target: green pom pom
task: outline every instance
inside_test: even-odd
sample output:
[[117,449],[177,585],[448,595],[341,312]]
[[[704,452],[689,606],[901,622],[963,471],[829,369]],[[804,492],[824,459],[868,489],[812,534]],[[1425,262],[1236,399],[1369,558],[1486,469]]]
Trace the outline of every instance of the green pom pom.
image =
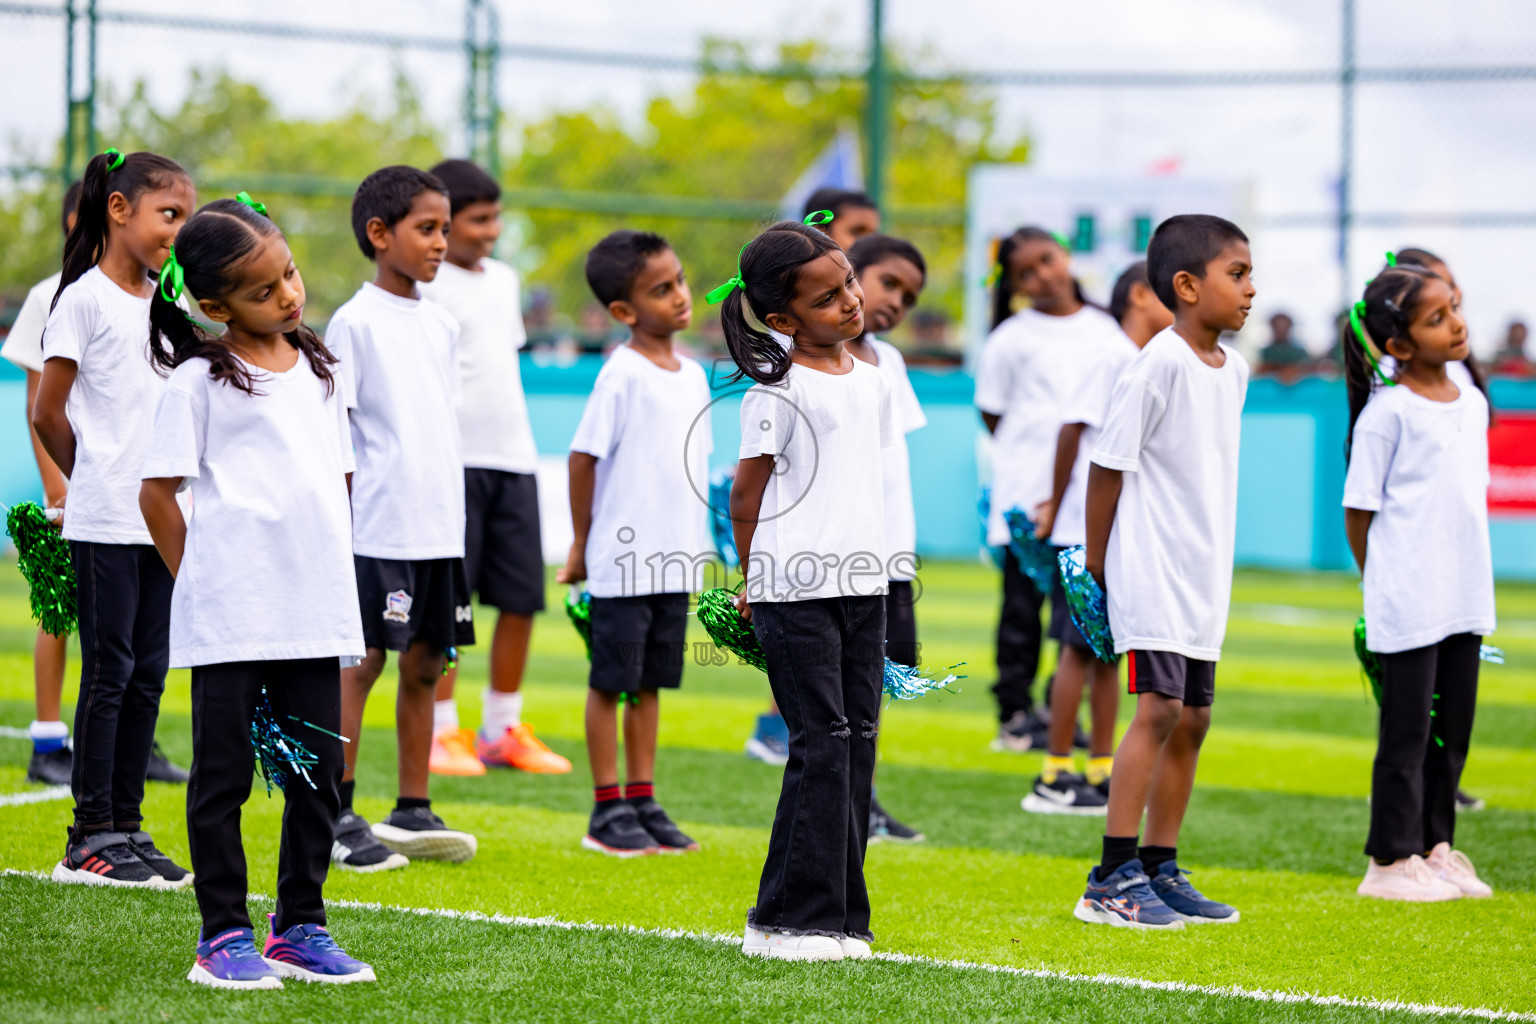
[[741,617],[735,606],[735,594],[724,587],[704,591],[699,595],[696,615],[715,645],[735,655],[738,660],[766,672],[766,658],[751,623]]
[[588,660],[592,658],[591,618],[591,603],[590,595],[576,586],[571,586],[566,603],[566,612],[573,626],[584,642]]
[[17,548],[19,569],[29,585],[32,615],[44,632],[57,636],[67,635],[75,631],[77,622],[76,582],[71,560],[69,544],[54,525],[48,521],[44,509],[34,502],[23,502],[10,507],[5,529]]
[[1366,627],[1365,618],[1361,615],[1354,628],[1354,640],[1355,652],[1376,701],[1379,706],[1382,698],[1382,684],[1383,672],[1380,656],[1366,647]]

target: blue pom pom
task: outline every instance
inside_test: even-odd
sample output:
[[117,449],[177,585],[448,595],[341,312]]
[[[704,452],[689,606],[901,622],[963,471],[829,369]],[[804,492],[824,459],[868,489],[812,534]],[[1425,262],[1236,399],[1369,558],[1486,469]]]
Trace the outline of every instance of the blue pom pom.
[[1072,622],[1100,660],[1107,662],[1116,661],[1114,642],[1109,622],[1105,592],[1086,567],[1086,552],[1083,546],[1077,545],[1062,550],[1059,555],[1060,574]]
[[1057,555],[1054,547],[1036,536],[1034,524],[1020,508],[1013,508],[1003,514],[1010,533],[1009,547],[1018,562],[1022,573],[1033,582],[1041,594],[1050,595],[1057,570]]
[[711,476],[709,490],[710,522],[713,540],[718,554],[728,570],[735,570],[740,563],[734,539],[733,524],[729,514],[731,491],[735,475],[735,466],[727,466],[716,470]]
[[896,663],[886,657],[883,670],[883,690],[892,700],[912,700],[938,689],[948,689],[949,684],[965,677],[949,673],[952,668],[961,667],[962,663],[935,670],[920,669]]
[[[318,788],[308,772],[319,764],[319,759],[305,745],[288,734],[277,724],[264,687],[250,727],[250,734],[259,772],[266,783],[269,798],[274,785],[285,791],[295,772],[314,789]],[[348,742],[345,737],[289,715],[291,720],[323,734]]]

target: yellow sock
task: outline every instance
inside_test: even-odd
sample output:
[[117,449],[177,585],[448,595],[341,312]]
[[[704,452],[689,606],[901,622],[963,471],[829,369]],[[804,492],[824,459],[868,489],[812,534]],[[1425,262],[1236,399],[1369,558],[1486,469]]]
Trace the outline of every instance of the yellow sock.
[[1062,772],[1070,773],[1075,770],[1076,764],[1072,756],[1059,756],[1047,754],[1041,773],[1042,781],[1048,785],[1053,784]]
[[1113,755],[1091,756],[1087,762],[1086,773],[1087,780],[1090,785],[1096,786],[1111,777],[1113,761]]

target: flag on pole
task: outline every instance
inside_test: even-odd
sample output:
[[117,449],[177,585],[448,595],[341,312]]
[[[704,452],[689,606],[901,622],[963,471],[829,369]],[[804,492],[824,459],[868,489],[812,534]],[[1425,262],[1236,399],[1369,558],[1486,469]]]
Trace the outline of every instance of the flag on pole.
[[839,131],[829,143],[802,173],[785,194],[781,202],[781,218],[796,220],[801,219],[805,202],[817,190],[823,188],[838,188],[857,191],[864,189],[864,182],[859,137],[852,128],[845,127]]

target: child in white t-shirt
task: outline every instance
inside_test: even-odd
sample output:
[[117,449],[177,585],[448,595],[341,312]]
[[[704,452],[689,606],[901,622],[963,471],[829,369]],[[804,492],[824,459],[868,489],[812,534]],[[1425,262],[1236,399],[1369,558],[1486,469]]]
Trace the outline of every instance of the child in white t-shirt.
[[491,764],[536,773],[567,773],[571,762],[550,750],[522,719],[522,686],[534,615],[545,607],[537,480],[538,457],[520,376],[519,351],[527,341],[521,314],[518,272],[490,256],[502,230],[500,187],[490,175],[468,160],[446,160],[431,169],[449,190],[452,220],[446,256],[435,279],[421,284],[422,295],[446,308],[459,323],[458,359],[461,391],[458,414],[463,446],[466,510],[465,563],[467,582],[482,604],[499,610],[491,641],[489,685],[484,691],[480,735],[460,728],[454,694],[458,668],[452,666],[437,688],[430,769],[439,774],[479,775]]
[[[598,376],[571,444],[569,463],[573,542],[557,581],[574,585],[584,581],[591,596],[591,660],[585,726],[595,797],[583,848],[618,857],[697,850],[700,846],[674,824],[654,796],[660,689],[680,687],[690,595],[702,588],[702,570],[713,558],[707,515],[710,393],[703,367],[674,350],[674,336],[692,321],[691,294],[678,256],[662,237],[648,232],[621,230],[607,236],[587,254],[586,277],[598,301],[632,332],[628,342],[614,349]],[[626,783],[621,797],[617,761],[618,707],[624,703]]]
[[[1365,641],[1381,662],[1380,727],[1372,780],[1370,828],[1365,850],[1370,859],[1359,894],[1415,902],[1492,895],[1463,854],[1453,848],[1457,789],[1468,751],[1474,718],[1481,638],[1495,630],[1495,604],[1487,514],[1489,406],[1481,388],[1447,373],[1470,352],[1458,298],[1449,281],[1417,267],[1395,266],[1378,274],[1354,308],[1343,339],[1351,418],[1349,465],[1343,501],[1347,534],[1364,578]],[[1381,364],[1384,354],[1395,360],[1391,373]]]
[[[1152,236],[1147,255],[1149,281],[1158,297],[1174,314],[1174,325],[1151,339],[1119,376],[1092,459],[1086,491],[1086,567],[1105,587],[1115,652],[1127,655],[1129,686],[1137,708],[1115,756],[1101,863],[1090,871],[1086,890],[1073,912],[1082,921],[1134,928],[1183,928],[1184,922],[1225,923],[1240,919],[1235,908],[1208,899],[1194,889],[1177,865],[1177,841],[1206,732],[1229,605],[1235,532],[1239,435],[1249,369],[1239,353],[1219,341],[1222,334],[1242,328],[1254,295],[1248,239],[1234,223],[1209,215],[1180,215],[1164,221]],[[1145,845],[1137,846],[1143,810],[1146,814]]]
[[[346,870],[375,871],[405,865],[407,857],[464,861],[476,853],[476,837],[447,827],[431,809],[428,792],[435,689],[453,648],[474,643],[472,603],[464,568],[464,481],[457,407],[460,384],[457,356],[458,324],[444,308],[422,299],[416,285],[433,280],[444,257],[451,216],[447,190],[435,177],[415,168],[394,165],[375,172],[360,185],[352,204],[353,231],[365,256],[377,262],[377,275],[332,315],[325,337],[340,363],[357,463],[352,483],[353,553],[367,656],[342,674],[342,731],[351,741],[332,858]],[[386,662],[386,651],[400,651],[396,720],[398,743],[398,802],[386,819],[373,827],[353,809],[357,749],[365,703]]]
[[113,148],[90,159],[83,177],[76,224],[66,240],[62,273],[43,335],[44,365],[33,410],[33,425],[47,454],[71,483],[61,531],[70,544],[77,589],[82,676],[76,707],[72,787],[76,805],[65,856],[52,872],[55,880],[144,887],[185,886],[192,876],[158,849],[142,825],[141,805],[167,667],[172,578],[153,546],[138,503],[139,477],[163,384],[147,354],[150,297],[166,253],[197,201],[187,172],[170,159],[146,151],[124,155]]
[[[736,277],[710,294],[722,302],[721,325],[739,372],[757,382],[742,399],[742,447],[729,510],[747,586],[736,606],[750,618],[765,655],[770,686],[789,727],[788,760],[755,905],[748,914],[743,953],[787,959],[828,960],[870,957],[870,905],[863,874],[881,693],[889,564],[885,530],[866,526],[885,523],[882,451],[895,441],[890,389],[881,371],[848,353],[846,344],[864,333],[863,293],[848,258],[824,232],[800,223],[784,221],[767,229],[741,251]],[[792,340],[788,349],[771,331]]]
[[[1100,662],[1072,621],[1060,577],[1054,578],[1050,634],[1059,643],[1059,655],[1050,691],[1051,715],[1048,752],[1041,771],[1021,806],[1034,813],[1095,815],[1105,813],[1113,759],[1114,735],[1119,699],[1118,661]],[[1036,511],[1037,529],[1057,547],[1086,544],[1086,488],[1089,459],[1105,422],[1113,389],[1122,371],[1149,340],[1172,324],[1172,314],[1150,289],[1145,261],[1139,261],[1123,272],[1113,288],[1110,311],[1124,333],[1121,338],[1106,340],[1075,394],[1064,405],[1054,464],[1052,499]],[[1090,685],[1091,725],[1086,773],[1076,773],[1072,751],[1077,714],[1085,681]]]
[[[345,405],[336,385],[333,356],[301,320],[306,292],[285,240],[259,205],[244,194],[204,206],[181,230],[150,308],[151,355],[170,377],[155,417],[139,501],[161,557],[175,578],[170,627],[170,664],[191,669],[194,754],[187,815],[202,932],[189,981],[221,988],[281,988],[281,977],[338,982],[375,980],[371,967],[346,955],[327,934],[323,899],[342,769],[340,659],[364,653],[350,550],[351,527],[346,478],[354,466]],[[263,714],[315,757],[306,774],[286,766],[277,901],[262,954],[257,953],[247,905],[248,882],[239,813],[252,788],[251,726]],[[213,336],[187,318],[177,303],[183,289],[224,333]],[[175,497],[183,488],[193,493],[192,513],[184,517]]]

